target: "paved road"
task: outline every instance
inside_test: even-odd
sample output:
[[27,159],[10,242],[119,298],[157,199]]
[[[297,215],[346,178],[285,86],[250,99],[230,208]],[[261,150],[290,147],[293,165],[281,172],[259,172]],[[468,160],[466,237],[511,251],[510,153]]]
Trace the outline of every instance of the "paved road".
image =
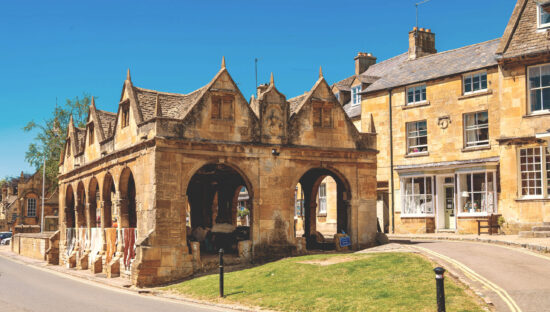
[[[550,311],[550,258],[525,252],[521,249],[503,247],[484,243],[478,243],[443,241],[413,241],[413,246],[420,246],[458,261],[506,291],[512,298],[523,312],[535,311],[537,312]],[[494,301],[498,311],[506,311],[510,309],[498,298]],[[490,299],[496,299],[494,294]]]
[[96,285],[90,282],[79,280],[75,278],[61,276],[57,274],[25,265],[0,257],[0,311],[5,312],[27,311],[46,312],[50,311],[59,312],[68,312],[72,311],[87,312],[113,311],[124,312],[153,311],[204,312],[225,311],[216,308],[190,304],[140,295],[128,291],[116,289],[108,286]]

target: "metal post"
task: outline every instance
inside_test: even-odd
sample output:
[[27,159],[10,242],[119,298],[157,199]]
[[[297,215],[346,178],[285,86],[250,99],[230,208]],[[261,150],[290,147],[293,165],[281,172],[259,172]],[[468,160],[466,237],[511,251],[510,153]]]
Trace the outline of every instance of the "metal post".
[[223,260],[223,256],[224,252],[223,249],[220,249],[219,252],[219,287],[220,297],[224,298],[224,273]]
[[444,312],[446,311],[445,304],[444,283],[444,275],[445,269],[441,267],[438,267],[433,270],[436,274],[435,280],[436,278],[437,299],[438,312]]
[[44,230],[44,207],[45,189],[45,177],[46,161],[46,157],[44,153],[43,162],[43,172],[42,191],[42,196],[41,215],[41,223],[40,232],[42,233]]

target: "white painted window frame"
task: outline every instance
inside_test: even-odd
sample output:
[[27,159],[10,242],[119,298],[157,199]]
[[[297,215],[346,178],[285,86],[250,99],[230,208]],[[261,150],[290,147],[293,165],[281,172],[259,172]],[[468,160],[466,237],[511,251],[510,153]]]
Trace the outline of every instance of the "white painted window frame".
[[[410,105],[419,105],[428,103],[427,98],[427,86],[424,82],[423,84],[419,84],[408,86],[405,91],[405,101],[407,106]],[[415,89],[418,87],[423,87],[425,95],[425,98],[418,101],[416,101],[416,90],[413,91],[413,101],[409,102],[408,94],[410,89]],[[420,91],[420,95],[422,98],[422,88]]]
[[[480,147],[489,146],[490,139],[489,132],[489,116],[487,110],[483,111],[479,111],[464,114],[464,122],[463,120],[464,128],[464,143],[465,141],[464,148],[473,148]],[[487,140],[468,142],[468,131],[477,131],[482,129],[487,129],[488,135]],[[477,115],[480,113],[487,113],[488,118],[486,124],[477,124]],[[475,119],[476,125],[468,127],[466,123],[466,117],[469,115],[473,115]]]
[[[550,66],[550,63],[546,63],[544,64],[540,64],[529,66],[527,68],[527,74],[526,72],[527,80],[527,99],[528,104],[527,111],[529,115],[545,114],[550,113],[550,109],[543,109],[534,111],[532,110],[531,99],[531,91],[534,90],[541,90],[545,89],[550,88],[550,86],[543,87],[542,85],[542,81],[540,81],[540,86],[535,88],[531,88],[530,83],[530,72],[532,68],[539,68],[539,74],[541,71],[542,67],[546,66]],[[538,76],[542,78],[542,75]],[[544,102],[540,104],[542,106]],[[549,26],[550,28],[550,23]]]
[[[320,216],[326,216],[327,214],[327,194],[326,183],[321,183],[321,186],[320,184],[318,194],[319,202],[319,208],[318,212]],[[323,188],[323,192],[322,190]]]
[[[517,153],[518,191],[518,197],[521,199],[542,199],[550,197],[549,187],[550,179],[550,169],[546,161],[546,157],[550,154],[547,147],[541,145],[541,146],[518,148]],[[541,176],[541,195],[523,195],[522,179],[521,160],[521,149],[539,149],[539,154],[541,158],[541,170],[540,168]]]
[[[457,205],[456,209],[458,217],[465,216],[486,216],[498,213],[498,200],[497,189],[496,170],[492,169],[482,169],[480,170],[468,170],[460,171],[456,172],[456,177]],[[470,200],[473,204],[474,200],[474,193],[485,193],[485,200],[488,201],[489,197],[489,190],[487,186],[488,176],[490,173],[493,177],[493,183],[492,187],[493,195],[493,208],[490,212],[488,207],[487,207],[485,212],[462,212],[463,205],[462,192],[465,191],[470,193]],[[463,176],[471,175],[471,184],[473,188],[473,175],[478,173],[485,173],[485,191],[480,192],[476,192],[468,190],[462,190],[461,181],[462,183]],[[486,202],[486,207],[488,204]]]
[[[407,122],[405,126],[406,126],[406,133],[407,155],[420,154],[429,152],[428,132],[427,125],[427,120],[418,120],[420,121]],[[409,145],[409,139],[417,139],[425,136],[419,134],[419,131],[417,126],[416,125],[416,130],[411,132],[415,132],[418,134],[415,136],[410,136],[409,129],[409,125],[414,124],[420,123],[421,122],[425,122],[426,124],[426,144],[418,145]],[[411,148],[416,148],[414,147],[419,148],[425,147],[427,151],[417,151],[419,152],[410,151]]]
[[[478,71],[466,74],[463,75],[463,79],[462,88],[463,95],[467,95],[479,93],[487,92],[488,88],[489,81],[488,80],[487,71],[485,70],[481,70],[483,71]],[[478,90],[474,90],[474,84],[473,80],[476,75],[480,75],[479,85],[480,89]],[[471,79],[471,87],[472,85],[471,91],[466,92],[466,81],[467,77]],[[481,79],[483,75],[485,75],[486,85],[485,89],[480,88],[482,87]]]
[[[27,216],[30,217],[36,217],[36,202],[37,202],[36,198],[27,198]],[[33,213],[31,214],[30,212],[32,211]],[[31,207],[31,205],[32,206],[32,210]],[[32,205],[31,204],[32,202]]]
[[[420,175],[404,176],[400,178],[401,208],[401,217],[405,218],[408,217],[435,217],[435,211],[436,207],[435,203],[434,184],[435,176],[427,174],[429,175]],[[426,212],[422,213],[406,213],[406,202],[407,197],[412,197],[416,196],[413,189],[413,194],[411,195],[406,194],[405,179],[419,179],[424,178],[424,193],[423,195],[425,204],[427,201],[427,196],[431,196],[432,209],[431,213]],[[426,188],[426,181],[427,177],[431,179],[430,183],[431,187],[431,193],[427,195]],[[414,209],[418,211],[420,209]],[[423,196],[419,193],[418,195]]]
[[540,15],[541,17],[541,5],[550,3],[548,2],[544,2],[546,3],[537,3],[537,28],[541,29],[542,28],[546,28],[550,27],[550,23],[541,24]]
[[361,104],[361,94],[359,94],[361,91],[361,85],[359,85],[351,88],[352,106],[357,106]]

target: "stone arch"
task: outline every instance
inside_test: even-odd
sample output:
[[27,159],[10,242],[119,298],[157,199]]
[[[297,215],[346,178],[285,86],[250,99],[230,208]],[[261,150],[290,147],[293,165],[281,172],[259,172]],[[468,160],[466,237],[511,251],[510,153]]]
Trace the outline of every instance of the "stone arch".
[[69,183],[66,188],[65,197],[65,203],[64,212],[65,218],[64,223],[65,221],[66,228],[75,228],[76,226],[75,205],[74,192],[72,187]]
[[101,221],[104,228],[108,228],[112,227],[113,223],[113,212],[112,214],[113,201],[115,198],[116,193],[114,180],[111,174],[108,172],[104,175],[101,191],[102,206],[101,217]]
[[349,234],[351,228],[350,219],[351,215],[350,202],[352,194],[348,180],[339,172],[332,168],[322,167],[314,167],[308,169],[301,177],[297,183],[299,183],[303,191],[304,210],[303,227],[307,248],[327,248],[319,240],[316,225],[318,209],[317,205],[319,188],[321,184],[327,177],[331,177],[336,183],[336,216],[336,233],[344,232]]
[[[208,251],[213,251],[222,248],[229,252],[236,251],[237,240],[249,240],[251,237],[253,222],[248,226],[243,226],[237,229],[236,212],[236,206],[237,204],[236,195],[243,186],[247,189],[249,195],[250,211],[250,219],[252,219],[253,210],[253,197],[254,191],[248,178],[237,166],[225,163],[216,163],[211,162],[203,164],[197,169],[189,179],[186,184],[187,185],[186,192],[190,209],[191,223],[193,234],[196,229],[201,227],[210,228],[217,224],[230,224],[234,226],[236,235],[231,242],[219,240],[214,240],[213,246],[206,246]],[[201,238],[194,237],[200,242]]]
[[96,177],[92,177],[89,182],[88,187],[88,207],[87,205],[88,210],[87,214],[89,222],[89,227],[100,227],[100,221],[98,213],[97,213],[99,205],[100,197],[100,190],[98,181]]
[[79,181],[77,185],[76,208],[75,206],[76,214],[76,223],[79,228],[85,228],[87,227],[86,222],[85,205],[86,207],[86,192],[83,181]]
[[130,168],[126,167],[122,171],[119,179],[120,209],[120,215],[121,219],[120,221],[122,228],[137,228],[137,212],[136,189],[136,183],[134,177]]

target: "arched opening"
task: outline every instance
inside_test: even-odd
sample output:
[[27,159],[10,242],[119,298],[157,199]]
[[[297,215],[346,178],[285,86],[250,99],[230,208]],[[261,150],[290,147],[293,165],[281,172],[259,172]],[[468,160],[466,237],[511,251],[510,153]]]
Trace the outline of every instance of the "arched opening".
[[104,178],[102,190],[102,196],[103,204],[102,215],[101,215],[103,223],[104,228],[110,228],[113,226],[114,216],[112,212],[112,204],[115,198],[116,193],[115,188],[114,181],[110,173],[107,173]]
[[343,234],[348,234],[349,226],[349,203],[351,194],[349,186],[345,178],[333,171],[325,168],[315,168],[306,172],[301,178],[295,187],[294,191],[295,231],[296,237],[305,237],[306,241],[306,247],[309,249],[318,249],[327,250],[334,249],[339,242],[337,238]]
[[64,210],[65,214],[65,220],[66,228],[75,228],[75,207],[74,192],[71,185],[68,185],[66,190],[65,201],[65,206]]
[[77,188],[77,195],[76,210],[77,224],[79,228],[87,228],[85,211],[86,195],[84,185],[82,182],[79,182]]
[[200,250],[204,253],[215,253],[222,247],[226,253],[237,253],[240,244],[249,244],[251,230],[253,209],[252,205],[253,191],[244,176],[239,173],[235,168],[224,164],[208,164],[199,169],[190,180],[187,190],[189,208],[190,224],[188,240],[200,243]]
[[125,168],[121,174],[120,183],[120,194],[121,198],[120,213],[121,218],[120,222],[122,228],[136,228],[137,226],[136,196],[135,180],[131,171],[129,168]]
[[88,211],[89,218],[89,223],[91,228],[101,227],[101,222],[100,218],[101,212],[99,208],[100,194],[98,182],[95,177],[90,180],[89,186],[88,196],[89,212]]

